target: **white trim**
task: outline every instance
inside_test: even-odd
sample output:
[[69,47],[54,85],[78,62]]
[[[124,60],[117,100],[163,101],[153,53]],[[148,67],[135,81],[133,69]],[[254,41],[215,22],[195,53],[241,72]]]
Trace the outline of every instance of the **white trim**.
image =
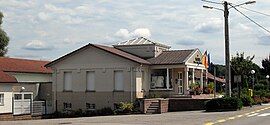
[[193,57],[196,52],[200,50],[196,49],[190,54],[189,55],[183,62],[185,63],[192,57]]
[[182,64],[178,65],[156,65],[150,66],[150,69],[160,69],[173,68],[185,68],[186,66]]
[[167,72],[166,76],[167,74],[166,79],[166,86],[168,90],[169,88],[169,81],[170,83],[169,74],[169,68],[165,69],[167,70],[166,74]]
[[160,89],[150,89],[150,91],[172,91],[173,89],[172,88],[168,89],[164,88],[165,89],[158,88]]

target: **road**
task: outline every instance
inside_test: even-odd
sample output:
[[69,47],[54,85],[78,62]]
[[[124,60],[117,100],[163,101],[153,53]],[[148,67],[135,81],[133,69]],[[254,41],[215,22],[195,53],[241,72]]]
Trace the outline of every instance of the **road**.
[[138,115],[125,115],[111,116],[89,117],[75,118],[53,119],[32,120],[14,121],[0,121],[0,125],[255,125],[253,124],[262,125],[270,125],[270,105],[264,105],[262,106],[255,106],[251,108],[245,108],[241,111],[227,112],[213,112],[207,113],[203,111],[198,111],[176,112],[172,112],[160,114],[150,115],[146,115],[142,114]]

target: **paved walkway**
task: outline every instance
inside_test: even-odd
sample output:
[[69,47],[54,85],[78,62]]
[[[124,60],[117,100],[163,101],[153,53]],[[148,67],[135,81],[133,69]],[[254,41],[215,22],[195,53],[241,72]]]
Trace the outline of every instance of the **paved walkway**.
[[[240,111],[228,112],[213,112],[207,113],[203,111],[197,111],[177,112],[173,112],[161,114],[149,115],[139,114],[141,115],[126,115],[110,116],[90,117],[74,118],[54,119],[33,120],[17,121],[2,121],[1,120],[0,125],[72,125],[127,125],[210,125],[214,124],[225,123],[228,121],[239,119],[242,117],[251,117],[255,113],[259,113],[265,110],[267,109],[265,108],[270,108],[270,105],[265,105],[261,106],[255,106],[251,108],[247,107]],[[264,115],[268,116],[270,114],[261,114],[261,115],[265,116]],[[234,119],[231,118],[234,117]]]

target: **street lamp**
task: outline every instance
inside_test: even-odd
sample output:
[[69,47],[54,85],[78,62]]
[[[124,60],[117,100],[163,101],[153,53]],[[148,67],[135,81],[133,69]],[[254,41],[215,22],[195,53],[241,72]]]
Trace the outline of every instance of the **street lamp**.
[[251,70],[251,74],[253,75],[252,82],[252,88],[254,91],[254,74],[256,73],[255,70]]
[[[217,8],[208,6],[205,6],[204,4],[203,8],[212,9],[220,10],[223,11],[224,15],[224,32],[225,38],[225,64],[226,69],[225,74],[226,84],[225,89],[226,87],[226,95],[230,97],[231,97],[231,77],[230,60],[230,51],[229,46],[230,48],[229,39],[229,23],[228,19],[229,15],[229,9],[238,7],[238,6],[250,4],[256,3],[256,1],[248,1],[244,3],[236,5],[232,5],[232,3],[228,3],[227,1],[223,1],[222,3],[215,2],[207,0],[202,0],[202,1],[210,3],[218,4],[222,4],[224,7],[224,9]],[[227,6],[231,6],[230,8]]]
[[267,82],[268,88],[269,89],[270,89],[269,82],[269,80],[270,76],[268,75],[266,75]]

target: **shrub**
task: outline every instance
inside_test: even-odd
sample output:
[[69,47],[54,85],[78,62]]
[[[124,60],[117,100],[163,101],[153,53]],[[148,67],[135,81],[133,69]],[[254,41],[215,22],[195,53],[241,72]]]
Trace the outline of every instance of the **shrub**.
[[106,107],[101,109],[96,110],[96,114],[101,116],[112,115],[114,114],[114,112],[110,107]]
[[118,103],[120,104],[116,104],[116,108],[115,113],[118,114],[127,113],[131,113],[132,112],[134,107],[133,104],[134,103],[123,102]]
[[235,111],[242,108],[243,105],[241,100],[237,98],[233,97],[225,97],[223,98],[218,98],[207,101],[205,104],[206,111]]
[[261,97],[262,103],[269,103],[270,101],[269,99],[265,97]]
[[241,98],[242,103],[243,101],[243,106],[251,106],[252,105],[254,101],[253,100],[250,96],[246,95],[242,95]]
[[254,90],[267,90],[267,86],[263,84],[255,84],[254,86]]
[[261,106],[262,102],[262,101],[260,97],[259,96],[255,96],[253,97],[254,103],[253,104],[255,105],[260,104]]

